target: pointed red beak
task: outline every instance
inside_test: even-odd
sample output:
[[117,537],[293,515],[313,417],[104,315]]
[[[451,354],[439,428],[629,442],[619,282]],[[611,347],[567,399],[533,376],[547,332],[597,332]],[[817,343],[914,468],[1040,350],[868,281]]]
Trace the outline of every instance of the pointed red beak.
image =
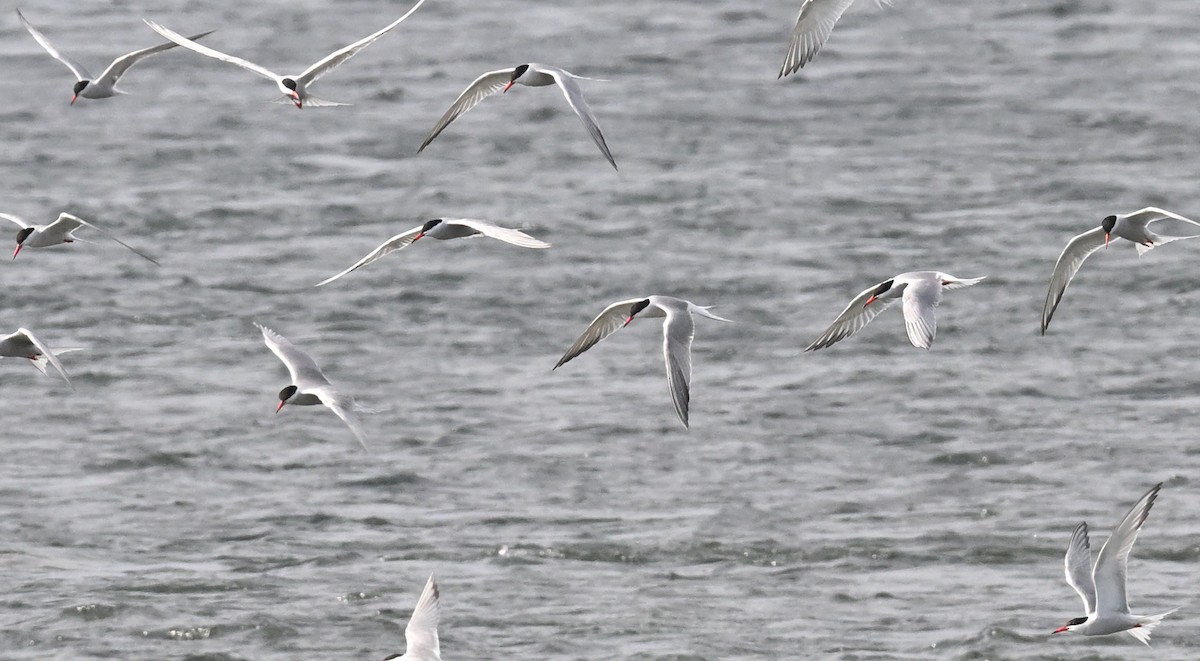
[[622,327],[628,326],[633,320],[634,316],[629,316],[625,321]]
[[23,246],[23,244],[18,244],[15,249],[13,255],[13,259],[14,261],[16,257],[18,253],[19,253]]
[[413,242],[414,243],[425,236],[425,232],[420,232],[419,234],[414,237]]
[[281,410],[285,403],[285,401],[281,400],[277,406],[275,413],[277,414]]
[[505,92],[514,85],[515,81],[510,80],[504,88],[503,87],[502,93]]
[[1110,237],[1110,233],[1106,232],[1105,235],[1105,248],[1107,248],[1109,243]]
[[876,300],[877,300],[877,296],[873,295],[871,295],[864,305],[864,308],[868,306]]
[[1053,631],[1052,634],[1055,634],[1068,631],[1068,627],[1064,626]]
[[73,105],[76,101],[78,97],[78,95],[74,93],[70,102],[70,105]]

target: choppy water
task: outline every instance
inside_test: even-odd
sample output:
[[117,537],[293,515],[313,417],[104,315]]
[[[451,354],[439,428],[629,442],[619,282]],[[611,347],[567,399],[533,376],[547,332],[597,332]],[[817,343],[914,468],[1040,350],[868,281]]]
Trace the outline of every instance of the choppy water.
[[[899,2],[893,9],[852,8],[815,62],[791,80],[774,80],[799,3],[431,1],[406,23],[318,85],[315,93],[355,107],[301,112],[272,104],[269,82],[177,49],[137,67],[123,85],[136,95],[67,107],[71,81],[8,14],[0,31],[6,101],[0,113],[4,210],[44,222],[67,208],[161,257],[160,269],[109,243],[34,252],[1,263],[1,328],[32,327],[53,345],[90,347],[65,359],[79,392],[11,360],[1,365],[0,656],[5,659],[377,659],[403,648],[403,627],[427,574],[442,584],[442,645],[446,659],[1197,659],[1196,561],[1200,555],[1196,484],[1197,246],[1183,242],[1140,259],[1124,244],[1091,258],[1044,339],[1037,324],[1052,264],[1067,239],[1110,213],[1154,205],[1200,215],[1196,127],[1200,125],[1200,17],[1193,2]],[[185,32],[218,29],[208,43],[278,69],[300,67],[392,20],[408,3],[356,0],[337,3],[26,3],[22,11],[64,49],[97,71],[115,55],[154,41],[143,15]],[[1167,483],[1132,555],[1130,595],[1139,612],[1185,606],[1158,629],[1151,652],[1124,636],[1095,639],[1047,634],[1081,609],[1062,577],[1062,555],[1074,524],[1089,520],[1096,547],[1130,504],[1158,480]],[[714,305],[736,325],[698,321],[690,432],[675,420],[664,381],[657,324],[639,322],[553,374],[554,361],[605,303],[640,293],[667,293]],[[871,283],[912,268],[991,278],[946,299],[933,352],[907,347],[898,310],[828,352],[801,352],[853,295]],[[478,73],[532,59],[612,82],[583,84],[622,170],[614,174],[553,90],[518,88],[463,117],[418,158],[414,149],[447,105]],[[316,408],[271,413],[286,374],[251,324],[268,323],[312,353],[334,381],[380,412],[365,419],[375,453],[366,455],[334,416]],[[522,228],[556,246],[532,252],[481,240],[422,244],[316,291],[310,287],[397,232],[433,216],[477,216]]]

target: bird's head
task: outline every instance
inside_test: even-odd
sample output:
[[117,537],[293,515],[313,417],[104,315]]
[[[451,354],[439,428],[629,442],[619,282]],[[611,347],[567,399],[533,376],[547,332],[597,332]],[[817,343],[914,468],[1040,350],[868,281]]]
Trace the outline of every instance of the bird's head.
[[889,280],[880,284],[872,293],[864,305],[865,308],[875,301],[881,296],[892,288],[894,280]]
[[637,314],[648,307],[650,303],[649,299],[645,299],[640,301],[639,301],[632,306],[629,314],[622,327],[629,325]]
[[300,96],[297,89],[297,84],[295,80],[291,78],[284,78],[280,81],[280,85],[284,88],[285,95],[291,97],[295,105],[298,109],[302,108],[303,101]]
[[1063,632],[1072,631],[1077,627],[1084,624],[1089,619],[1086,617],[1078,617],[1070,620],[1063,626],[1053,631],[1054,634]]
[[24,241],[26,241],[31,234],[35,231],[33,227],[26,227],[18,231],[16,239],[16,247],[13,254],[14,261],[23,246]]
[[276,414],[280,411],[287,401],[297,393],[298,389],[296,385],[289,385],[281,390],[279,394],[279,404],[277,405]]
[[503,89],[503,92],[507,92],[529,69],[529,64],[523,64],[514,68],[510,80]]
[[76,101],[80,93],[89,85],[90,81],[86,80],[81,80],[76,82],[73,88],[73,95],[71,100],[70,105],[73,105]]
[[415,237],[414,236],[413,242],[415,242],[426,235],[425,234],[444,221],[441,219],[433,219],[424,223],[421,229]]
[[1117,221],[1117,217],[1114,215],[1109,215],[1102,220],[1101,227],[1104,231],[1105,235],[1105,247],[1107,248],[1110,239],[1110,235]]

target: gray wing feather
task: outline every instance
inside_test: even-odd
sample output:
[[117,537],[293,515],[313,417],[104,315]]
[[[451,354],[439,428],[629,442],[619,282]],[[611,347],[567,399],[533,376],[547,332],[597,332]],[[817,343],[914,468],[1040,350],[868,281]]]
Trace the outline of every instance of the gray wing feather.
[[312,65],[296,78],[306,85],[314,82],[327,73],[349,59],[400,24],[421,6],[425,0],[419,0],[411,9],[395,21],[376,32],[339,50],[334,52]]
[[[146,57],[179,46],[175,42],[168,42],[129,53],[116,58],[96,81],[111,85],[115,85],[122,76],[133,66]],[[189,40],[197,40],[212,33],[212,30],[188,37]]]
[[460,225],[475,230],[484,236],[502,241],[520,247],[541,249],[550,248],[551,244],[541,241],[515,229],[500,227],[482,220],[472,219],[444,219],[443,223]]
[[42,33],[26,20],[18,8],[17,14],[21,22],[25,28],[42,47],[53,57],[68,67],[76,77],[77,81],[87,80],[91,80],[92,77],[85,67],[57,49]]
[[375,261],[391,253],[406,247],[412,243],[421,230],[422,226],[418,226],[410,230],[392,237],[350,267],[337,274],[322,281],[314,286],[321,286],[338,279],[359,268]]
[[1072,279],[1089,256],[1104,246],[1104,230],[1100,226],[1072,238],[1060,255],[1056,263],[1043,309],[1041,329],[1044,336],[1052,317]]
[[434,577],[430,576],[405,629],[406,647],[404,658],[416,661],[440,661],[440,647],[437,629],[439,618],[439,603],[440,593]]
[[366,435],[361,423],[353,412],[355,406],[353,398],[339,392],[330,384],[325,384],[312,387],[300,388],[301,392],[317,396],[325,406],[335,413],[347,426],[364,449],[369,453],[370,451],[366,441]]
[[1091,615],[1095,611],[1096,595],[1092,572],[1090,544],[1087,523],[1080,523],[1074,531],[1064,559],[1064,564],[1066,581],[1080,595],[1085,607],[1085,614]]
[[1126,580],[1127,560],[1142,525],[1144,523],[1162,485],[1160,482],[1140,498],[1113,531],[1099,552],[1093,572],[1093,578],[1096,589],[1096,606],[1108,612],[1129,613],[1126,591]]
[[863,328],[880,313],[895,303],[897,299],[876,300],[866,307],[865,302],[869,299],[873,291],[886,281],[875,284],[857,295],[824,332],[804,350],[811,351],[831,346],[837,342],[853,335]]
[[77,217],[71,214],[65,212],[60,214],[59,218],[46,229],[49,230],[53,227],[63,226],[65,232],[69,232],[82,226],[85,226],[95,230],[109,239],[119,244],[145,259],[157,265],[160,265],[158,261],[144,253],[117,238],[109,232]]
[[908,284],[903,293],[903,310],[907,334],[912,346],[929,350],[936,334],[936,316],[935,311],[942,298],[942,288],[939,280],[935,278],[922,280]]
[[22,229],[26,228],[30,226],[30,224],[16,216],[9,214],[4,213],[0,213],[0,219],[7,220],[17,225]]
[[186,37],[155,22],[147,19],[143,19],[146,24],[165,38],[177,44],[202,55],[238,66],[270,80],[275,81],[279,76],[273,72],[261,66],[238,57],[232,56],[191,40]]
[[503,69],[485,73],[479,77],[463,91],[437,123],[431,132],[418,149],[418,154],[422,151],[447,127],[458,117],[476,106],[484,99],[500,91],[511,79],[513,69]]
[[542,65],[541,70],[553,77],[560,88],[569,104],[575,112],[602,153],[615,170],[618,169],[614,158],[609,149],[598,125],[598,121],[590,109],[583,96],[582,91],[575,79],[574,75],[564,70]]
[[[49,362],[60,374],[74,391],[74,387],[65,370],[53,351],[30,331],[24,328],[18,328],[17,333],[22,334],[36,347],[41,356]],[[41,367],[39,370],[44,372]]]
[[643,297],[616,302],[610,305],[595,318],[584,332],[572,345],[560,359],[553,369],[556,369],[587,350],[616,331],[621,328],[631,309],[634,304],[647,298]]
[[689,413],[691,366],[691,347],[694,336],[695,322],[687,307],[663,306],[667,315],[663,325],[664,339],[664,353],[668,383],[676,412],[685,426],[689,426]]
[[788,50],[778,76],[780,78],[796,72],[814,57],[828,39],[837,22],[854,0],[806,0],[802,6],[790,39]]
[[288,370],[293,384],[302,390],[321,385],[329,385],[328,380],[314,360],[305,352],[294,345],[286,338],[271,329],[256,322],[254,325],[260,329],[263,335],[265,344],[284,364]]

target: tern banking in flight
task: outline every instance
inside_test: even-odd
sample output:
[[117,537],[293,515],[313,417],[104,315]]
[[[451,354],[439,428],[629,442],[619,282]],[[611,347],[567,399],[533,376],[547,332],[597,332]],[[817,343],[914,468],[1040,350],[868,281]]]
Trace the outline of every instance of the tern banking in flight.
[[639,313],[648,318],[663,317],[664,353],[668,383],[675,409],[684,426],[688,428],[691,369],[691,346],[694,336],[694,315],[724,322],[732,322],[709,312],[710,306],[699,306],[685,300],[668,296],[652,295],[648,297],[629,299],[611,304],[593,320],[589,326],[560,359],[553,369],[556,369],[587,350],[619,329],[629,325]]
[[834,321],[805,351],[810,351],[827,347],[858,332],[880,313],[898,299],[902,298],[906,329],[910,343],[917,348],[930,349],[936,333],[936,321],[935,310],[941,300],[944,291],[972,286],[983,280],[986,276],[964,279],[936,271],[918,271],[901,274],[865,290],[855,297]]
[[1044,336],[1053,315],[1070,283],[1086,259],[1099,249],[1107,247],[1111,237],[1115,236],[1133,242],[1139,256],[1154,248],[1174,241],[1200,237],[1200,235],[1180,236],[1162,236],[1149,231],[1149,225],[1154,222],[1167,219],[1172,219],[1200,226],[1198,222],[1159,208],[1147,207],[1129,214],[1109,215],[1103,219],[1100,226],[1072,238],[1058,258],[1050,283],[1042,314],[1041,331]]
[[417,151],[422,152],[441,132],[460,116],[476,106],[484,99],[498,92],[506,92],[515,84],[536,87],[557,85],[608,162],[617,170],[617,165],[606,143],[597,121],[585,100],[576,80],[598,80],[579,76],[559,68],[540,64],[531,63],[520,65],[514,68],[491,71],[483,74],[464,90],[440,119]]
[[1064,560],[1066,581],[1081,596],[1087,615],[1072,619],[1065,625],[1055,630],[1055,634],[1069,631],[1091,636],[1104,635],[1125,631],[1147,646],[1153,629],[1168,615],[1177,609],[1150,616],[1131,615],[1128,604],[1126,590],[1127,560],[1140,529],[1147,517],[1161,487],[1161,482],[1143,495],[1112,532],[1100,551],[1093,569],[1086,521],[1079,524],[1073,534]]
[[314,360],[284,337],[264,326],[256,323],[263,335],[265,344],[285,365],[293,382],[280,391],[276,414],[286,405],[314,405],[323,404],[334,412],[349,428],[361,445],[367,450],[366,437],[361,424],[354,414],[356,405],[352,397],[342,394],[330,383]]
[[13,254],[13,260],[24,247],[35,248],[44,248],[68,243],[89,242],[74,236],[74,232],[83,227],[91,228],[154,264],[160,265],[155,259],[118,239],[110,233],[71,214],[63,212],[54,222],[47,225],[33,225],[13,215],[0,213],[0,218],[12,222],[20,227],[16,239],[17,244]]
[[403,233],[393,236],[350,267],[339,273],[324,280],[315,286],[321,286],[333,281],[361,267],[371,263],[391,253],[404,248],[422,238],[427,237],[444,240],[475,236],[486,236],[520,247],[541,249],[549,248],[550,244],[537,240],[518,230],[500,227],[482,220],[464,219],[433,219]]
[[65,370],[57,358],[59,354],[81,350],[77,348],[72,348],[52,350],[40,340],[30,331],[24,328],[18,328],[16,332],[4,337],[0,338],[0,357],[8,357],[27,358],[43,375],[47,374],[46,362],[54,367],[73,390],[74,388]]
[[144,19],[145,23],[161,35],[174,43],[206,56],[241,67],[276,83],[281,94],[287,98],[279,101],[293,103],[298,109],[307,104],[314,107],[351,105],[315,98],[308,93],[308,86],[349,59],[400,24],[421,6],[425,0],[420,0],[411,9],[395,21],[376,32],[337,51],[320,60],[298,75],[279,75],[261,66],[240,58],[229,55],[200,44],[155,22]]
[[[804,0],[795,26],[792,32],[786,58],[779,72],[778,79],[794,73],[814,58],[829,37],[837,22],[855,0]],[[876,0],[879,6],[892,5],[892,0]]]
[[437,630],[439,615],[439,590],[434,577],[430,576],[405,629],[406,651],[402,654],[394,654],[387,657],[382,661],[441,661],[439,640]]
[[[94,78],[84,67],[52,45],[45,35],[27,21],[18,8],[17,14],[24,27],[43,48],[53,57],[68,67],[76,78],[71,101],[72,106],[79,97],[90,99],[108,98],[125,92],[116,88],[118,81],[130,68],[146,57],[176,47],[177,44],[169,42],[125,54],[115,59],[98,78]],[[193,40],[199,39],[211,33],[211,31],[191,36]]]

